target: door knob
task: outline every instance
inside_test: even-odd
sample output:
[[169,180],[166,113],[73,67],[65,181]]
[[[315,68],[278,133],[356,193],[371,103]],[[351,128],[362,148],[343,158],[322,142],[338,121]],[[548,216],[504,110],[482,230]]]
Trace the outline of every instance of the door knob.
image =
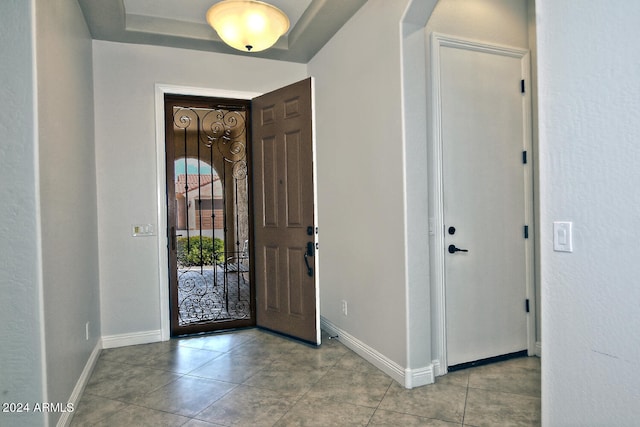
[[461,249],[456,247],[455,245],[451,244],[450,246],[449,244],[448,251],[449,253],[453,254],[457,252],[468,252],[468,250],[466,249]]

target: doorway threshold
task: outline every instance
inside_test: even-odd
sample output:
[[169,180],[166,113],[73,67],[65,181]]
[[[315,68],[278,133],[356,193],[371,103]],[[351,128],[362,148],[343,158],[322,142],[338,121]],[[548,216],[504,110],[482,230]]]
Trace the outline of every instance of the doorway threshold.
[[451,366],[448,367],[448,373],[474,367],[491,364],[508,360],[528,356],[527,350],[522,350],[520,351],[511,353],[492,357],[469,362],[467,362]]

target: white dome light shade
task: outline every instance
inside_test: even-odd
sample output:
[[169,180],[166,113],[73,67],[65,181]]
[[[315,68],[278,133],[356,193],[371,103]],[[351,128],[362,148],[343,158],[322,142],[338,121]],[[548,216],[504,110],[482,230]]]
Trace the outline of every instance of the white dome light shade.
[[224,0],[210,7],[206,15],[207,22],[213,27],[223,41],[230,46],[238,50],[256,52],[264,50],[274,45],[279,38],[288,31],[290,23],[286,14],[276,7],[260,1],[252,0]]

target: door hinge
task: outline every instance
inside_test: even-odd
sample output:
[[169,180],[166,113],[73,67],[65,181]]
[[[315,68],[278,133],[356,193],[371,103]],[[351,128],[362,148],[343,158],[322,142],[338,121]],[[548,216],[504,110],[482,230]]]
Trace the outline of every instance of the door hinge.
[[527,152],[525,149],[522,153],[522,162],[523,164],[527,164]]
[[530,311],[530,303],[529,299],[526,299],[525,302],[525,309],[528,314]]
[[524,238],[527,239],[529,238],[529,229],[528,225],[525,225],[524,228]]
[[523,78],[521,81],[521,93],[524,94],[525,92],[525,81]]

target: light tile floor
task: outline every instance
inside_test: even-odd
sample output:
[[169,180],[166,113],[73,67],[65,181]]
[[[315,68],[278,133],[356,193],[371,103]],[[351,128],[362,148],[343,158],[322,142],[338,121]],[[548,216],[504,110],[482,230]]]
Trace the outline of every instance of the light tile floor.
[[407,390],[337,341],[324,334],[322,346],[315,348],[257,329],[250,329],[237,332],[177,339],[166,342],[103,350],[71,421],[71,426],[252,426],[437,426],[540,426],[540,363],[538,358],[522,358],[455,372],[438,378],[435,384]]

